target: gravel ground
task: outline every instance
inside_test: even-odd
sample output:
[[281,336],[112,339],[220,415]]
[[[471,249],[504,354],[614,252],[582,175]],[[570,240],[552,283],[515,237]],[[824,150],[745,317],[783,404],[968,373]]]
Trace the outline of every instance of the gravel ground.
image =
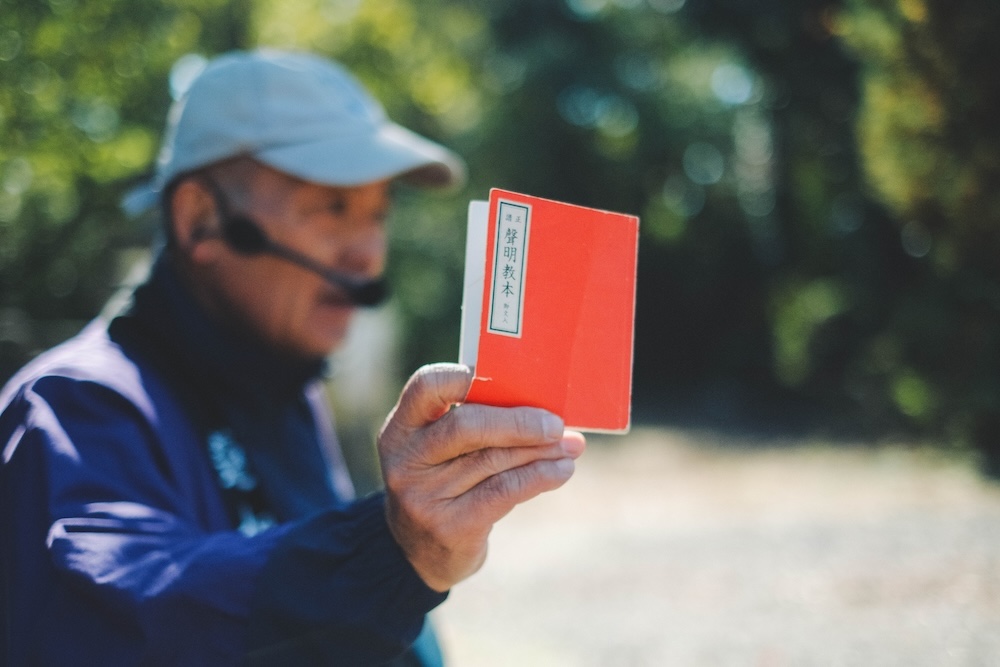
[[476,576],[459,586],[434,617],[452,667],[538,666],[823,667],[992,667],[1000,665],[1000,487],[983,482],[967,464],[904,448],[837,448],[805,444],[762,447],[718,446],[708,434],[640,427],[624,438],[589,438],[590,448],[567,487],[517,509],[494,529],[488,562]]

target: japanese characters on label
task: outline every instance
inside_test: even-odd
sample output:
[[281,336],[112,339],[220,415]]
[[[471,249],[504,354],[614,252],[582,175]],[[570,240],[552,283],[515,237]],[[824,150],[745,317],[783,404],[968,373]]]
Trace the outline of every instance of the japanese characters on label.
[[521,335],[522,315],[524,299],[523,283],[525,274],[529,223],[531,208],[527,205],[504,201],[499,201],[498,206],[497,235],[496,235],[489,323],[488,332],[518,337]]

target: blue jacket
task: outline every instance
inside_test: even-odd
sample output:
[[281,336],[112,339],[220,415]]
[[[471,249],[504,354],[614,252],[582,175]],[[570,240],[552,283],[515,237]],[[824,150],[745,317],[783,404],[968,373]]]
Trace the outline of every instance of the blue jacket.
[[[419,634],[425,614],[445,598],[423,585],[388,531],[381,494],[351,502],[342,478],[328,476],[329,423],[316,390],[317,367],[291,368],[240,337],[218,329],[202,315],[165,261],[159,261],[148,284],[137,291],[131,310],[111,323],[94,322],[75,338],[35,359],[0,392],[0,657],[5,665],[378,665],[401,653]],[[206,444],[218,437],[236,449],[220,453]]]

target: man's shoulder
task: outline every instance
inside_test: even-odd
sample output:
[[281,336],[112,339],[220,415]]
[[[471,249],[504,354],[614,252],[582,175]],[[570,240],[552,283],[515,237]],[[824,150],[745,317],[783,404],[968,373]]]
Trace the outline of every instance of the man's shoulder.
[[75,336],[43,353],[31,361],[15,374],[0,392],[0,411],[9,404],[17,395],[49,382],[89,383],[99,385],[130,398],[144,394],[141,370],[134,359],[109,337],[107,329],[107,323],[101,320],[94,320]]

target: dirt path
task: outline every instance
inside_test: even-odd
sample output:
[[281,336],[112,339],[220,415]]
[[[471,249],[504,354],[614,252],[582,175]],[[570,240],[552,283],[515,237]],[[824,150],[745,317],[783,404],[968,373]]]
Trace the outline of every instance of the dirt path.
[[769,449],[717,448],[704,435],[639,428],[625,439],[591,440],[591,447],[568,486],[512,513],[493,532],[490,558],[482,571],[456,589],[435,617],[452,667],[551,666],[801,667],[805,666],[994,667],[1000,664],[1000,488],[983,483],[967,465],[893,448],[874,450],[795,446]]

